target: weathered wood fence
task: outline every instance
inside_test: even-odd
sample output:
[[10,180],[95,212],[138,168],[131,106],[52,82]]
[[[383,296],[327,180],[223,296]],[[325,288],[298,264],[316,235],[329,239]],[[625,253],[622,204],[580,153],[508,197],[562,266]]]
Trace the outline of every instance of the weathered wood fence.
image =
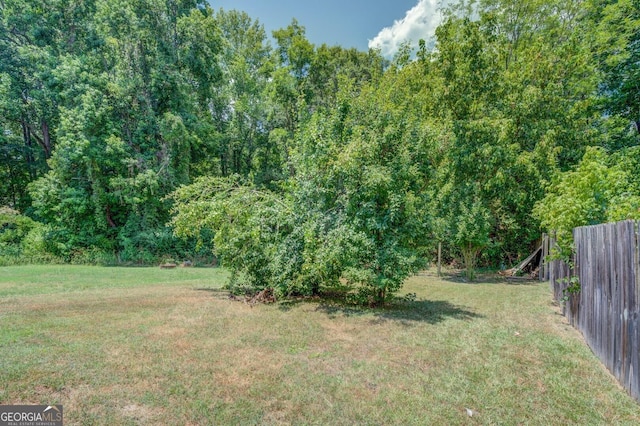
[[[572,325],[581,331],[590,347],[612,373],[636,400],[640,401],[640,329],[639,306],[640,299],[639,226],[640,222],[626,221],[623,222],[576,228],[573,232],[575,247],[573,266],[561,261],[547,261],[541,270],[540,278],[544,280],[548,279],[552,286],[556,300],[563,301],[564,313]],[[568,294],[565,291],[572,275],[579,277],[580,293]],[[549,253],[555,241],[547,236],[543,240],[543,252]]]

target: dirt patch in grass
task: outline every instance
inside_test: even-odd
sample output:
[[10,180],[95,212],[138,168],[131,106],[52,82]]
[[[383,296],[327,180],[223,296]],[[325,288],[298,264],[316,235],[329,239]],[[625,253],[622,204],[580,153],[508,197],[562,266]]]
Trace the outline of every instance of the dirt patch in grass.
[[128,404],[121,408],[122,416],[128,419],[132,420],[137,424],[141,425],[150,424],[153,419],[155,410],[149,407],[139,405],[135,404]]

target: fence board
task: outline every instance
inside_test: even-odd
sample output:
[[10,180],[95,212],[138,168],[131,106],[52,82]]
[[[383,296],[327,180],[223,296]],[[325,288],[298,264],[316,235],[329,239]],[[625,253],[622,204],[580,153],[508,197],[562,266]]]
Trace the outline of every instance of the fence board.
[[543,235],[543,254],[546,260],[539,277],[549,280],[556,300],[562,300],[571,277],[577,276],[580,283],[580,292],[570,296],[563,306],[563,311],[571,324],[580,330],[595,354],[636,400],[640,401],[640,320],[639,316],[640,284],[638,280],[640,273],[640,222],[627,221],[616,223],[574,228],[575,251],[572,270],[569,264],[555,260],[550,262],[547,258],[556,242],[549,236]]

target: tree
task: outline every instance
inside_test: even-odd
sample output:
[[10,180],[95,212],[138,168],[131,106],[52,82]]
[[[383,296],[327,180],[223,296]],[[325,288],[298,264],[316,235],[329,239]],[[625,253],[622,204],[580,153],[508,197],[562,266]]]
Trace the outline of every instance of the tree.
[[75,55],[95,47],[91,26],[81,17],[94,11],[94,1],[89,1],[74,5],[59,0],[48,2],[39,1],[9,0],[0,3],[0,97],[0,126],[4,137],[0,140],[2,153],[7,168],[0,166],[7,175],[9,184],[0,188],[0,198],[8,198],[14,206],[23,211],[27,210],[30,201],[25,185],[47,171],[46,160],[50,157],[55,146],[55,131],[59,118],[57,107],[60,102],[56,81],[51,78],[51,71],[58,66],[66,56]]
[[[560,169],[565,169],[578,162],[586,147],[601,141],[597,129],[598,117],[594,95],[597,84],[588,41],[582,36],[584,14],[575,2],[531,2],[513,1],[479,1],[474,12],[476,19],[452,13],[436,31],[437,47],[432,60],[421,60],[424,73],[433,80],[425,89],[425,101],[442,107],[426,113],[438,118],[431,133],[440,140],[432,143],[444,153],[435,159],[438,165],[439,190],[433,197],[435,204],[431,211],[438,212],[451,241],[460,235],[459,228],[481,230],[487,234],[476,240],[484,242],[483,259],[487,264],[512,263],[527,254],[538,237],[537,220],[531,213],[534,204],[544,196],[544,184]],[[469,228],[461,216],[480,220],[476,227]],[[474,206],[483,214],[470,214]],[[461,253],[468,252],[458,243]],[[471,261],[475,256],[462,255]]]
[[477,258],[481,251],[487,248],[491,242],[490,235],[492,229],[491,216],[489,209],[484,206],[481,200],[472,198],[472,203],[469,207],[466,202],[458,204],[458,210],[456,215],[455,232],[453,236],[453,241],[461,250],[466,271],[466,277],[469,282],[475,280],[475,270]]
[[537,203],[534,210],[535,215],[540,219],[542,227],[548,231],[555,232],[559,247],[559,255],[568,257],[572,249],[572,231],[576,227],[626,219],[640,219],[640,188],[634,178],[637,169],[634,167],[639,158],[637,149],[626,153],[636,161],[620,162],[614,157],[608,156],[602,148],[589,148],[579,165],[574,169],[558,175],[550,185],[544,198]]
[[600,1],[592,1],[589,5],[591,23],[594,27],[594,53],[599,69],[603,76],[600,91],[603,113],[609,116],[608,130],[611,134],[608,145],[612,149],[619,149],[630,146],[637,145],[640,139],[640,100],[638,96],[640,76],[640,14],[640,3],[636,0],[622,0],[614,2]]
[[408,275],[416,271],[422,260],[420,253],[429,237],[428,218],[421,212],[425,208],[424,179],[415,147],[415,122],[406,119],[407,114],[402,105],[394,104],[393,98],[402,80],[397,80],[393,74],[376,88],[370,86],[353,99],[348,89],[340,94],[339,108],[334,111],[315,115],[302,135],[296,161],[298,173],[296,179],[315,189],[315,194],[305,194],[303,200],[317,200],[313,211],[338,213],[342,223],[362,242],[346,270],[346,278],[371,296],[374,303],[384,303],[388,295],[398,290]]
[[218,100],[223,111],[219,121],[223,135],[219,153],[221,164],[221,173],[225,176],[233,174],[246,175],[254,172],[258,182],[267,184],[282,177],[282,154],[278,145],[269,140],[269,134],[273,127],[268,117],[273,105],[267,95],[267,90],[273,67],[271,60],[272,51],[266,40],[266,34],[262,25],[242,12],[219,10],[216,16],[224,40],[221,58],[221,65],[225,83],[220,88]]
[[278,195],[266,190],[260,190],[236,176],[224,178],[203,177],[190,185],[179,188],[171,196],[175,203],[173,209],[174,215],[172,222],[176,234],[182,237],[194,237],[205,243],[211,242],[202,240],[207,231],[211,231],[213,246],[217,255],[224,265],[231,269],[230,288],[257,291],[267,288],[276,288],[279,294],[287,292],[286,288],[278,287],[281,284],[273,280],[273,273],[271,265],[275,242],[287,231],[286,223],[281,222],[290,211]]
[[318,294],[324,287],[339,285],[341,278],[369,304],[383,304],[422,263],[421,251],[428,236],[428,218],[420,212],[426,207],[424,180],[414,146],[415,122],[405,120],[405,111],[388,97],[394,95],[395,75],[378,87],[370,86],[360,91],[345,83],[338,96],[338,109],[318,111],[300,126],[290,158],[296,172],[275,192],[257,188],[250,183],[236,180],[206,180],[180,189],[172,195],[176,203],[174,225],[180,235],[196,235],[207,228],[213,231],[216,251],[234,272],[233,278],[241,277],[253,289],[273,288],[279,295]]
[[203,219],[193,236],[216,244],[215,251],[254,287],[273,286],[280,294],[317,294],[325,287],[347,283],[375,303],[383,303],[434,249],[435,238],[445,241],[445,257],[463,257],[470,279],[476,266],[516,262],[535,245],[543,215],[532,215],[533,206],[549,191],[560,194],[561,190],[547,184],[593,161],[584,155],[590,145],[607,148],[604,178],[615,180],[622,170],[629,197],[615,196],[616,209],[607,208],[606,218],[625,217],[635,204],[637,131],[629,125],[638,121],[636,100],[638,21],[637,0],[604,1],[560,0],[465,0],[445,11],[445,20],[436,31],[437,44],[431,51],[423,41],[415,58],[407,44],[390,63],[376,53],[310,43],[298,20],[274,32],[275,46],[270,46],[262,25],[241,11],[215,11],[202,0],[79,1],[6,0],[0,2],[0,201],[42,222],[53,252],[69,259],[99,250],[125,261],[148,262],[186,246],[167,227],[173,202],[177,202],[176,218],[188,218],[195,207],[177,189],[221,211],[210,224]]
[[97,1],[88,15],[79,18],[88,29],[94,48],[62,55],[49,71],[48,87],[54,89],[56,104],[52,109],[60,122],[55,126],[56,140],[48,162],[49,171],[30,185],[35,211],[39,218],[52,226],[52,240],[56,242],[60,254],[68,258],[91,248],[118,253],[123,260],[148,262],[177,246],[166,226],[169,204],[161,198],[178,185],[190,182],[192,153],[201,143],[202,138],[210,136],[205,114],[215,85],[221,76],[216,63],[221,41],[211,9],[196,1],[145,1],[140,4]]

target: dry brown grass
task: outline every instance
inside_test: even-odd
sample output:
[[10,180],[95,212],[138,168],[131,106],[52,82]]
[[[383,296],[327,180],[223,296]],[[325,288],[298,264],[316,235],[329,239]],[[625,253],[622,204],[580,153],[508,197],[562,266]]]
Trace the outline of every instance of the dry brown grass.
[[[429,274],[409,279],[405,291],[417,293],[419,299],[380,311],[317,301],[254,306],[230,299],[219,287],[223,278],[210,270],[166,270],[153,282],[145,277],[158,271],[69,268],[40,285],[36,276],[24,285],[15,276],[28,276],[24,268],[3,268],[0,283],[0,403],[64,404],[66,424],[546,424],[640,424],[640,407],[625,394],[559,313],[545,284],[511,285],[498,281],[469,285]],[[105,284],[82,288],[80,276],[112,274]],[[20,285],[39,286],[26,288],[22,296],[15,288]],[[475,410],[471,419],[464,408]],[[75,286],[60,281],[81,283]]]

